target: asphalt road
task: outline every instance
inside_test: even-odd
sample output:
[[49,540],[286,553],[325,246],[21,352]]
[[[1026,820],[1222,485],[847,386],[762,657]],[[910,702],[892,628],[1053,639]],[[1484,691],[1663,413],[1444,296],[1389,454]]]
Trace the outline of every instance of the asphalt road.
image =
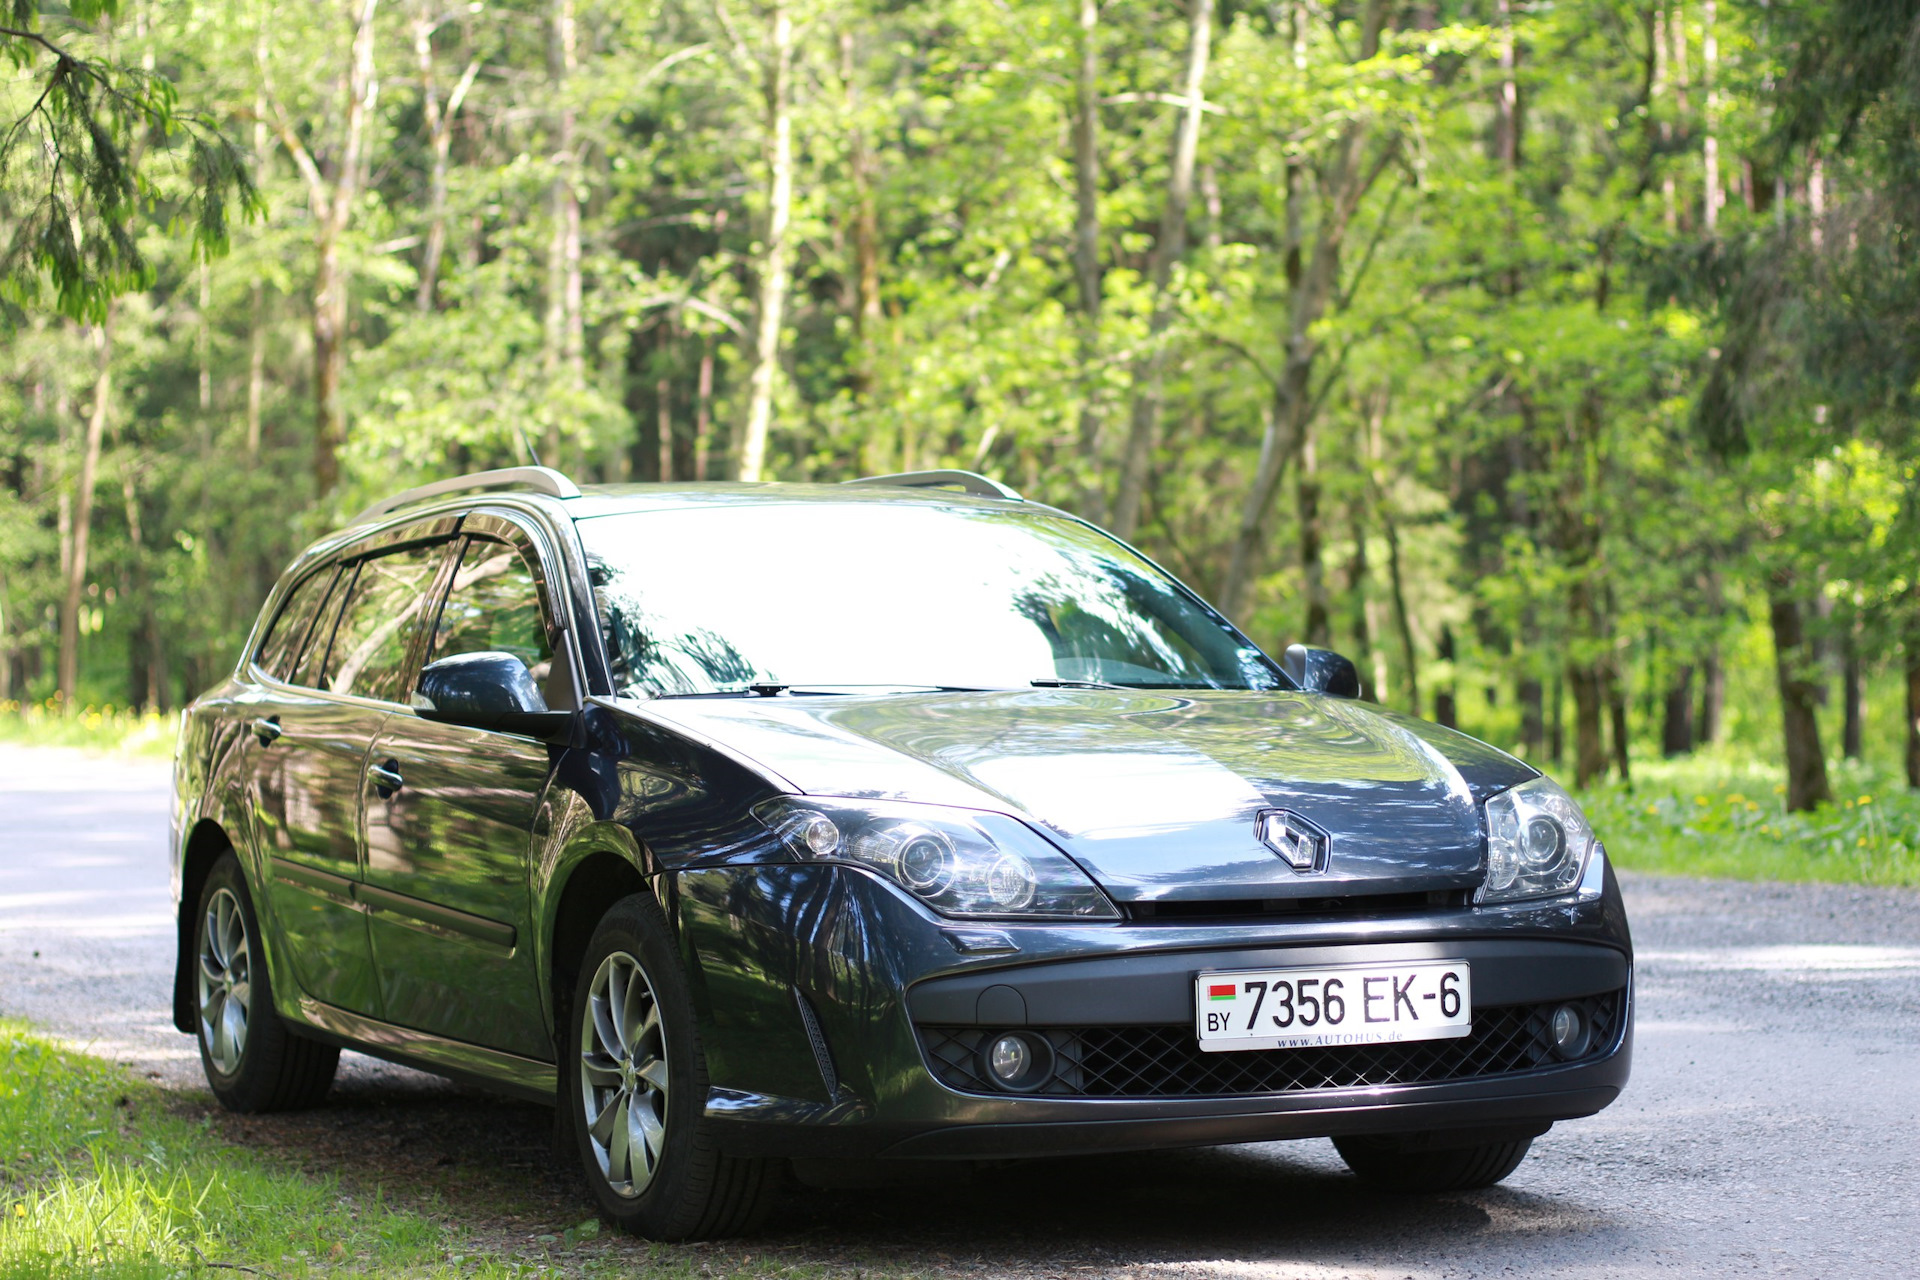
[[[698,1251],[715,1265],[770,1262],[986,1276],[1351,1277],[1770,1275],[1916,1277],[1920,1261],[1920,893],[1628,877],[1626,892],[1640,950],[1635,1079],[1620,1101],[1596,1118],[1555,1128],[1501,1188],[1465,1195],[1395,1198],[1366,1193],[1323,1141],[1034,1164],[982,1172],[963,1185],[793,1194],[758,1240]],[[164,855],[167,767],[0,747],[0,1009],[187,1092],[198,1089],[198,1057],[168,1021],[172,941]],[[505,1249],[586,1217],[579,1190],[546,1164],[547,1114],[349,1054],[330,1105],[306,1116],[220,1121],[230,1136],[285,1148],[309,1166],[428,1188]],[[646,1259],[642,1245],[602,1239],[596,1250]]]

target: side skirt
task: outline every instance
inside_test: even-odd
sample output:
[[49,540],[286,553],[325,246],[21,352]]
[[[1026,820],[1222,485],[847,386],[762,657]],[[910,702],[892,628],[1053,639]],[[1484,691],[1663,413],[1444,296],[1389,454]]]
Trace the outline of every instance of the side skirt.
[[298,1005],[301,1034],[396,1063],[532,1101],[551,1104],[557,1099],[557,1073],[555,1065],[390,1024],[320,1002],[302,993]]

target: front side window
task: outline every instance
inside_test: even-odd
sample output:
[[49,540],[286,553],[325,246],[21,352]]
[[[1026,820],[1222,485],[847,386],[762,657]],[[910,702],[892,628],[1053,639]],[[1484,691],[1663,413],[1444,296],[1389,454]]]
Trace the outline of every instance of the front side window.
[[525,662],[537,682],[546,680],[553,655],[533,569],[521,551],[492,539],[472,539],[466,542],[436,629],[431,658],[435,660],[466,653],[491,651],[511,653]]
[[288,595],[271,625],[259,649],[256,660],[259,667],[274,678],[284,682],[292,680],[302,647],[326,598],[334,576],[333,568],[329,567],[300,580]]
[[335,627],[325,670],[325,687],[335,693],[395,702],[402,701],[408,677],[407,662],[412,646],[424,623],[434,579],[445,552],[444,542],[408,548],[359,560],[342,615]]
[[1176,583],[1123,545],[1076,521],[1042,512],[895,502],[854,502],[700,506],[578,520],[619,690],[644,697],[738,692],[764,682],[806,688],[1024,688],[1051,681],[1096,682],[1142,688],[1259,689],[1282,686],[1273,664]]

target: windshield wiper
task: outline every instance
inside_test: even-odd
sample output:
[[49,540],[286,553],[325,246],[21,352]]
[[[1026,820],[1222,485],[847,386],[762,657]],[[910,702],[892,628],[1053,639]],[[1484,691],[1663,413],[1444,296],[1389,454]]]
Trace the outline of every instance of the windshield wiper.
[[789,683],[759,682],[740,688],[687,693],[669,693],[654,695],[655,699],[694,699],[771,697],[786,693],[795,696],[870,696],[885,694],[984,692],[989,691],[977,686],[921,684],[865,684],[838,682],[826,683],[793,682]]
[[1114,690],[1126,690],[1128,686],[1099,681],[1048,677],[1030,680],[1032,687],[1047,688]]

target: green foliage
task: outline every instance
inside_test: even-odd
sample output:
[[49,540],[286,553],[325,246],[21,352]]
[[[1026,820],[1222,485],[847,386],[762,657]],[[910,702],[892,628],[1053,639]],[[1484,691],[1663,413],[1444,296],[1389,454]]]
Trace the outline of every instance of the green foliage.
[[[1310,636],[1349,651],[1378,695],[1593,781],[1697,720],[1706,684],[1731,688],[1717,740],[1780,717],[1782,679],[1816,700],[1920,662],[1914,398],[1920,379],[1920,264],[1910,223],[1920,180],[1909,57],[1874,32],[1915,29],[1907,0],[1722,1],[1710,32],[1702,5],[1589,0],[1550,5],[1221,6],[1216,15],[1184,254],[1172,267],[1159,323],[1151,264],[1170,185],[1188,23],[1179,5],[1107,0],[1091,36],[1054,0],[924,0],[910,5],[795,1],[793,271],[773,397],[772,474],[820,481],[910,467],[969,466],[1095,518],[1113,509],[1141,370],[1156,366],[1162,390],[1134,538],[1274,650]],[[442,474],[544,458],[589,481],[725,478],[744,411],[769,204],[768,1],[521,0],[446,8],[412,0],[299,7],[122,0],[120,9],[15,10],[94,70],[32,114],[49,77],[82,75],[27,36],[5,36],[18,137],[0,195],[16,255],[15,302],[43,285],[86,322],[22,310],[0,362],[0,696],[33,703],[53,692],[64,620],[80,675],[70,705],[175,706],[223,674],[280,566],[305,541],[373,497]],[[107,387],[84,582],[69,571],[92,408]],[[1083,39],[1093,42],[1094,208],[1080,208],[1075,140]],[[1074,236],[1095,215],[1098,315],[1086,313]],[[46,138],[75,157],[63,191],[71,217],[47,213]],[[1806,633],[1777,668],[1769,622],[1779,601]],[[1901,710],[1869,718],[1875,749],[1899,746]],[[1263,509],[1255,485],[1267,450],[1281,465]],[[265,216],[229,219],[258,190]]]
[[1811,881],[1909,887],[1920,886],[1920,798],[1905,789],[1904,779],[1891,771],[1864,766],[1842,768],[1835,774],[1840,798],[1812,813],[1783,813],[1786,786],[1779,766],[1723,757],[1645,765],[1633,789],[1614,785],[1583,793],[1582,802],[1617,866],[1628,870],[1755,880]]
[[60,37],[48,35],[36,0],[13,0],[0,34],[0,58],[15,74],[0,83],[0,100],[13,118],[0,139],[0,212],[13,227],[0,253],[0,324],[18,324],[18,308],[37,308],[50,288],[56,310],[69,317],[99,322],[111,297],[152,286],[156,273],[138,243],[136,223],[145,213],[184,233],[183,240],[201,254],[218,255],[228,248],[233,208],[250,217],[264,209],[241,157],[206,114],[181,108],[174,83],[148,60],[137,66],[120,63],[114,28],[120,0],[80,0],[53,14]]

